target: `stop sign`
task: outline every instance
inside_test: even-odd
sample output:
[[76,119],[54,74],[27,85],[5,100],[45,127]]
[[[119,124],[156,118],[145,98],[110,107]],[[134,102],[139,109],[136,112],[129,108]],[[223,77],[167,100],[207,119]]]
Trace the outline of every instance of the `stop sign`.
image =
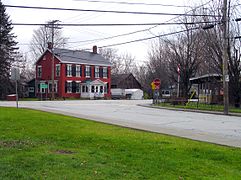
[[159,81],[161,80],[157,78],[153,80],[153,82],[155,85],[156,86],[160,86],[161,81]]

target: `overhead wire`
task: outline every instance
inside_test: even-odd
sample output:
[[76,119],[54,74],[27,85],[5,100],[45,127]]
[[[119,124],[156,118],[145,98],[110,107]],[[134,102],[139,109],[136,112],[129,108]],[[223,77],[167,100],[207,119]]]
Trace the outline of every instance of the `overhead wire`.
[[116,46],[132,43],[137,42],[144,41],[156,38],[164,37],[172,35],[181,33],[186,32],[192,30],[196,30],[201,28],[197,27],[195,28],[193,28],[179,31],[168,33],[160,35],[154,36],[151,37],[138,39],[124,42],[120,43],[118,43],[107,45],[101,46],[98,48],[103,48]]
[[[79,43],[83,42],[87,42],[100,41],[103,39],[103,40],[110,39],[118,37],[130,35],[142,32],[149,31],[152,29],[156,28],[157,27],[159,26],[157,25],[154,26],[149,28],[142,29],[137,31],[129,32],[131,33],[126,33],[118,35],[112,36],[105,38],[95,39],[82,41],[78,41]],[[213,1],[211,0],[209,0],[209,1],[198,6],[187,12],[186,13],[192,12],[192,11],[203,7],[207,5],[211,2]],[[167,23],[180,17],[182,16],[178,16],[173,18],[172,18],[164,22]],[[77,47],[75,46],[73,47],[72,45],[72,48]],[[154,35],[153,33],[150,34]],[[77,41],[76,42],[77,44]]]
[[189,6],[175,5],[171,4],[167,4],[151,3],[147,3],[133,2],[117,1],[108,1],[92,0],[73,0],[76,1],[86,2],[93,3],[99,3],[112,4],[116,4],[131,5],[138,5],[153,6],[157,6],[172,7],[191,7]]
[[[89,42],[104,40],[113,38],[123,36],[129,35],[145,31],[149,31],[154,28],[160,25],[165,25],[178,24],[176,23],[158,23],[154,26],[149,28],[136,31],[128,33],[121,34],[104,38],[102,38],[90,40],[81,41],[71,42],[70,43]],[[179,17],[177,17],[171,18],[171,19],[166,22],[168,22],[174,19],[178,18],[182,16],[189,16],[187,13],[191,12],[192,10],[184,14],[180,14],[162,13],[155,13],[141,12],[137,12],[119,11],[114,11],[113,12],[120,13],[140,13],[160,15],[175,15]],[[37,7],[25,6],[20,6],[4,5],[7,7],[26,8],[34,8],[39,9],[37,8],[43,9],[60,10],[67,10],[82,11],[82,10],[83,9],[74,9],[56,8]],[[157,36],[154,36],[149,38],[145,38],[122,43],[118,43],[111,45],[114,46],[115,46],[128,43],[142,41],[159,37],[163,36],[161,35]],[[197,9],[206,5],[212,1],[213,0],[210,0],[210,1],[195,8],[193,9]],[[165,35],[170,35],[183,32],[184,31],[177,31],[179,32],[169,33]],[[99,10],[85,10],[87,11],[90,11],[99,12]],[[90,24],[82,24],[81,26],[88,25],[86,26],[90,26]],[[104,25],[108,25],[106,26],[112,25],[113,27],[113,24],[101,24]],[[138,24],[125,24],[128,25],[140,25]],[[154,24],[148,23],[145,24],[148,25],[152,25]],[[100,24],[93,24],[94,26],[98,26]],[[199,15],[190,15],[191,16],[199,16]],[[111,12],[113,11],[104,11],[105,12]],[[115,24],[118,25],[125,25],[123,24]],[[211,15],[206,15],[209,16],[213,16]],[[35,24],[38,25],[42,25],[40,24]],[[79,26],[77,23],[76,26]],[[107,46],[103,46],[101,47],[105,47]],[[200,15],[200,16],[202,16],[204,15]],[[100,10],[101,11],[102,13],[102,10]],[[206,22],[201,22],[204,23]],[[190,24],[192,24],[191,22]],[[71,25],[70,23],[69,25]],[[143,26],[143,23],[142,24]]]
[[47,10],[51,10],[68,11],[82,11],[89,12],[106,13],[113,13],[126,14],[130,14],[147,15],[157,15],[172,16],[170,15],[177,16],[191,16],[195,17],[200,16],[217,17],[217,15],[210,15],[192,14],[173,13],[169,13],[151,12],[147,12],[129,11],[119,11],[103,10],[85,9],[66,8],[64,8],[49,7],[31,6],[26,6],[8,5],[4,5],[5,7],[10,8],[17,8],[30,9]]
[[[102,38],[90,40],[77,41],[71,42],[67,42],[70,43],[81,43],[88,42],[99,41],[106,40],[118,37],[122,37],[121,36],[134,34],[140,32],[146,31],[146,28],[145,30],[141,30],[127,33],[123,34],[121,34],[113,36]],[[210,21],[206,22],[202,22],[188,23],[164,23],[161,25],[178,25],[183,24],[188,25],[203,24],[212,23],[216,23],[217,21]],[[19,45],[29,45],[31,44],[23,43],[21,44]],[[13,25],[17,25],[19,24],[13,23]],[[78,24],[81,26],[84,24]],[[26,24],[22,24],[20,25],[24,25]],[[87,24],[90,25],[92,24]],[[101,26],[103,25],[102,23]],[[76,23],[75,25],[77,25]],[[96,25],[95,23],[94,25]]]
[[[98,41],[114,38],[124,36],[130,35],[146,31],[150,32],[152,35],[151,29],[153,29],[159,25],[155,25],[155,26],[148,28],[147,28],[140,30],[127,33],[111,36],[104,38],[95,39],[82,41],[75,41],[78,42],[89,42]],[[180,7],[188,7],[193,9],[185,13],[188,13],[192,11],[193,10],[195,10],[204,6],[210,3],[213,0],[209,0],[209,1],[200,5],[196,7],[184,6],[177,6]],[[156,4],[140,3],[127,3],[127,4],[134,5],[132,4],[148,5],[158,5],[162,6],[164,4]],[[111,3],[111,1],[97,1],[93,0],[93,1],[86,0],[88,2],[96,2]],[[181,16],[178,16],[176,17],[169,19],[171,20],[165,21],[165,23],[170,22],[170,21],[180,17]],[[127,2],[120,2],[121,5],[122,4],[126,4],[126,3]],[[114,1],[113,3],[118,4],[119,4],[119,2]],[[172,6],[170,5],[164,5],[167,6]],[[85,0],[81,0],[84,1],[85,1]]]
[[[110,23],[106,24],[105,23],[95,24],[85,24],[79,23],[67,24],[59,23],[55,25],[62,26],[148,26],[159,25],[157,26],[164,25],[190,25],[206,23],[212,23],[217,21],[209,21],[207,22],[184,22],[176,23],[178,22],[170,23],[118,23],[114,24]],[[47,23],[12,23],[12,25],[19,26],[45,26],[49,24]]]

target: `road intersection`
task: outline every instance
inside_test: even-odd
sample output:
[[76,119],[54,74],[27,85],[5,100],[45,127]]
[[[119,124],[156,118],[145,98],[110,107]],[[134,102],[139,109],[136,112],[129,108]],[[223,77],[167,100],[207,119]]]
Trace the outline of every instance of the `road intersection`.
[[[236,147],[241,147],[241,117],[230,116],[211,114],[192,112],[187,112],[163,109],[157,109],[139,106],[137,104],[150,104],[151,100],[74,100],[72,101],[20,101],[19,106],[23,108],[28,108],[51,112],[97,121],[131,128],[167,134],[191,139]],[[16,106],[15,102],[0,101],[0,106],[6,106],[11,107]]]

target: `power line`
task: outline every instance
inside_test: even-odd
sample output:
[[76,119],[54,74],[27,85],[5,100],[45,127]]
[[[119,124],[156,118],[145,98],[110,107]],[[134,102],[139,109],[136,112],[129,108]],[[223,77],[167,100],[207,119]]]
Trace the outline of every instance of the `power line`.
[[199,29],[201,28],[197,27],[195,28],[189,29],[173,32],[164,34],[156,36],[154,36],[146,38],[138,39],[130,41],[123,42],[121,43],[117,43],[109,45],[107,45],[99,47],[100,48],[104,48],[112,46],[117,46],[131,43],[143,41],[149,40],[151,39],[163,37],[172,35],[185,32],[188,31]]
[[189,8],[192,6],[185,6],[177,5],[169,4],[165,4],[149,3],[138,3],[119,1],[118,2],[114,1],[107,1],[91,0],[74,0],[77,1],[83,1],[93,3],[101,3],[112,4],[116,4],[131,5],[140,5],[153,6],[157,6],[172,7],[180,7]]
[[217,15],[209,15],[201,14],[203,15],[197,14],[191,14],[167,13],[150,12],[146,12],[128,11],[118,11],[100,10],[83,9],[65,8],[57,8],[45,7],[29,6],[25,6],[9,5],[5,5],[5,7],[12,8],[16,8],[31,9],[48,10],[53,10],[70,11],[82,11],[89,12],[106,13],[114,13],[127,14],[131,14],[148,15],[165,15],[182,16],[193,16],[195,17],[200,16],[217,17]]
[[[207,22],[190,22],[170,23],[138,23],[119,23],[113,24],[111,23],[107,24],[103,23],[99,24],[82,24],[80,23],[66,24],[67,23],[63,24],[59,23],[58,26],[148,26],[159,25],[157,26],[164,25],[192,25],[196,24],[211,23],[218,22],[216,21],[211,21]],[[48,24],[44,23],[12,23],[12,25],[21,26],[45,26]]]
[[[157,27],[159,25],[155,25],[155,26],[148,28],[136,31],[135,31],[128,33],[121,34],[117,35],[104,38],[95,39],[82,41],[70,42],[71,43],[76,43],[89,42],[98,41],[110,39],[117,37],[125,36],[135,34],[140,32],[149,31],[152,29]],[[192,12],[194,10],[201,8],[205,6],[211,2],[213,1],[211,0],[209,0],[209,1],[194,8],[195,9],[190,10],[187,12],[186,13]],[[172,18],[165,22],[166,23],[176,19],[180,17],[181,16],[177,16],[177,17]]]

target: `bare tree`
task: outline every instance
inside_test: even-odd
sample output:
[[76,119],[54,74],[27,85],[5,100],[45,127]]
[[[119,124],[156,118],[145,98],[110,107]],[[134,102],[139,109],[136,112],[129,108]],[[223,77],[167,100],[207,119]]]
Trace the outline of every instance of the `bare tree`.
[[170,67],[169,65],[170,71],[170,77],[176,82],[177,82],[178,72],[178,66],[180,70],[180,82],[179,80],[180,88],[180,96],[187,98],[188,98],[188,94],[191,87],[190,81],[189,80],[190,78],[195,76],[201,62],[200,53],[203,46],[200,44],[198,32],[194,32],[187,27],[186,28],[186,32],[183,34],[178,35],[176,39],[171,41],[172,40],[166,40],[167,44],[168,43],[169,48],[168,52],[169,56]]
[[118,54],[118,50],[117,49],[107,48],[101,48],[99,51],[100,54],[107,59],[112,63],[112,74],[124,74],[133,73],[133,72],[136,67],[135,58],[131,56],[131,54],[126,53]]
[[[44,26],[42,26],[38,28],[40,29],[34,30],[33,36],[31,42],[30,49],[32,52],[33,57],[35,60],[40,57],[41,54],[46,50],[48,42],[51,42],[52,40],[52,34],[51,29],[48,28]],[[54,43],[55,47],[64,47],[67,42],[67,38],[63,37],[61,29],[55,29],[54,32]]]
[[[234,36],[240,36],[240,24],[233,21],[229,21],[228,48],[227,50],[229,58],[228,60],[229,80],[230,78],[229,85],[229,94],[230,102],[237,105],[240,103],[241,95],[240,73],[241,69],[240,56],[241,43]],[[222,25],[222,19],[220,19],[222,13],[221,9],[222,5],[220,1],[215,3],[210,6],[208,13],[219,15],[214,20],[218,22],[214,28],[204,31],[203,38],[206,42],[206,46],[204,55],[209,55],[209,69],[213,72],[217,73],[222,74],[223,70],[223,48]],[[229,9],[228,13],[229,15],[229,19],[235,19],[239,17],[240,11],[239,6],[234,5],[239,1],[233,1],[233,5],[229,3]],[[206,17],[202,19],[211,21],[212,19]]]

